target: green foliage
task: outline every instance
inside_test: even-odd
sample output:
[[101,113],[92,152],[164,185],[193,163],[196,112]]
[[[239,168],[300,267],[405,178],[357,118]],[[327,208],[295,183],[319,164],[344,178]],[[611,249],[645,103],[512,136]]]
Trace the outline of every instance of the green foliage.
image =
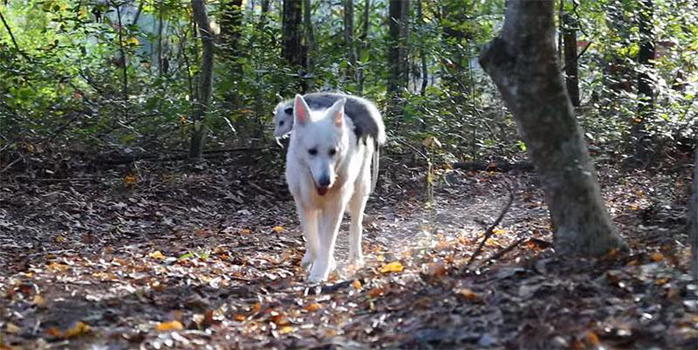
[[[96,4],[69,0],[23,0],[0,5],[0,9],[17,43],[16,48],[7,30],[0,29],[0,141],[14,151],[28,143],[95,151],[140,152],[187,148],[191,126],[190,117],[197,90],[201,49],[188,4],[170,0],[147,2],[132,0]],[[281,56],[281,2],[271,1],[269,10],[263,13],[259,2],[244,1],[240,25],[226,30],[237,33],[237,57],[222,53],[228,43],[219,40],[214,70],[213,96],[205,123],[211,131],[208,148],[269,140],[271,112],[277,102],[296,93],[301,79],[313,90],[339,90],[367,96],[386,111],[394,101],[386,96],[388,71],[387,0],[355,0],[354,38],[358,59],[355,67],[349,67],[343,35],[343,8],[339,2],[312,1],[311,18],[314,39],[309,50],[310,64],[306,71],[289,65]],[[410,84],[397,101],[404,112],[386,119],[395,153],[412,153],[405,143],[426,149],[441,162],[492,157],[521,157],[526,149],[491,83],[476,63],[480,47],[493,38],[503,20],[505,1],[447,0],[421,0],[421,19],[413,0],[410,15],[409,58]],[[698,12],[688,1],[654,0],[653,38],[644,38],[639,28],[639,2],[626,0],[596,1],[564,1],[565,9],[579,19],[578,40],[592,44],[580,57],[581,117],[589,141],[621,153],[620,144],[630,144],[630,131],[638,117],[637,78],[643,72],[654,80],[656,95],[652,116],[642,120],[658,143],[669,144],[673,139],[691,137],[696,113],[698,50]],[[636,63],[641,41],[647,39],[655,40],[658,54],[650,67]],[[209,2],[210,19],[220,24],[221,2]],[[423,140],[439,140],[438,147],[423,146]],[[364,9],[368,2],[370,6],[364,31]]]

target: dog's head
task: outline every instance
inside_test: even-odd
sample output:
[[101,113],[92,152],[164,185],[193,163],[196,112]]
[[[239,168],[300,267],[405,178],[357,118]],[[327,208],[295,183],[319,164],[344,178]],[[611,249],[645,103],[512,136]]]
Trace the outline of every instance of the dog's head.
[[294,128],[292,139],[295,149],[302,162],[307,165],[311,173],[318,194],[323,195],[335,184],[337,176],[337,170],[342,160],[346,158],[349,146],[349,132],[345,126],[344,112],[345,98],[340,99],[332,105],[329,109],[321,111],[311,111],[306,102],[301,95],[296,95],[293,106]]
[[281,101],[276,107],[274,111],[274,116],[273,120],[275,129],[274,130],[274,135],[276,138],[280,138],[286,135],[291,132],[293,125],[293,105],[288,101]]

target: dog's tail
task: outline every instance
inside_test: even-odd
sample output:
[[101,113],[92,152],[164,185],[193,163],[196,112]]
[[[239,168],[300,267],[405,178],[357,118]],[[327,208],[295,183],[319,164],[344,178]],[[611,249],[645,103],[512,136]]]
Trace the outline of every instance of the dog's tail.
[[374,192],[377,184],[378,179],[379,165],[380,153],[380,149],[381,145],[378,140],[374,140],[374,150],[372,158],[371,181],[371,192]]

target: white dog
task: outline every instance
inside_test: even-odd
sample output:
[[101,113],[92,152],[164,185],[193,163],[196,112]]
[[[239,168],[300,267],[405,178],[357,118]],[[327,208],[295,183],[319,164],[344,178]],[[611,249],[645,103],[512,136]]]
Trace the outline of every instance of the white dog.
[[334,250],[338,231],[344,211],[348,207],[351,216],[350,233],[349,262],[356,265],[363,265],[363,258],[361,249],[363,212],[370,192],[377,176],[377,168],[372,172],[371,162],[377,149],[386,139],[382,119],[373,105],[367,101],[375,112],[360,118],[371,118],[376,133],[370,133],[357,129],[351,117],[345,114],[346,97],[340,97],[329,108],[311,109],[302,96],[296,95],[293,105],[293,129],[287,154],[286,176],[290,191],[294,198],[306,243],[306,251],[301,264],[310,268],[308,280],[312,282],[324,282],[335,267]]

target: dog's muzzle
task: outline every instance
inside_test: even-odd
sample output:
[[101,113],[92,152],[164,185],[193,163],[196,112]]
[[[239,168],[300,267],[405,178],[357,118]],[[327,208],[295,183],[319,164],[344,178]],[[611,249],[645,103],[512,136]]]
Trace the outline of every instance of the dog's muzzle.
[[328,191],[330,187],[331,182],[329,176],[325,176],[321,177],[316,185],[316,188],[319,195],[325,195]]

